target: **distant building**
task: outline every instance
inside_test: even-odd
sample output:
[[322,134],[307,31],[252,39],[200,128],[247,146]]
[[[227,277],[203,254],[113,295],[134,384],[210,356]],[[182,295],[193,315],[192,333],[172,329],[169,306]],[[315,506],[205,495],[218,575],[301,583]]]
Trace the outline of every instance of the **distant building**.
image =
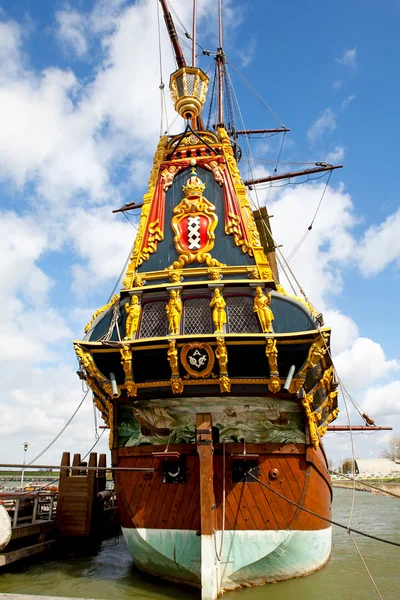
[[362,477],[374,475],[378,477],[382,477],[387,476],[396,472],[400,474],[400,464],[390,459],[383,458],[381,459],[358,459],[358,457],[355,461],[355,470],[356,474]]

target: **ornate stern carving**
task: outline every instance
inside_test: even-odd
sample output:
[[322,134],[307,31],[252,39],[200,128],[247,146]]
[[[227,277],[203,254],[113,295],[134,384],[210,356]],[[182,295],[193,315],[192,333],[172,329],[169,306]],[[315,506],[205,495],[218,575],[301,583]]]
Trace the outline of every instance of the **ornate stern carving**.
[[208,273],[208,277],[209,279],[214,281],[219,280],[222,278],[221,269],[217,268],[209,268],[207,272]]
[[171,271],[169,277],[169,281],[172,283],[180,283],[182,280],[183,279],[181,271]]
[[[238,230],[239,223],[237,219],[239,215],[229,215],[231,232],[234,236],[235,244],[242,247],[243,251],[248,253],[255,258],[256,263],[262,278],[269,281],[273,281],[273,275],[267,258],[263,249],[247,195],[246,189],[243,183],[232,148],[231,141],[225,129],[221,127],[219,130],[219,135],[224,155],[236,195],[238,199],[241,212],[243,216],[243,221]],[[249,243],[245,242],[247,239]]]
[[219,364],[219,371],[220,375],[219,382],[221,392],[231,392],[231,382],[228,376],[227,364],[228,362],[228,355],[226,347],[224,338],[220,337],[222,338],[217,338],[217,347],[215,351],[215,355],[218,360]]
[[181,320],[183,307],[181,299],[180,300],[179,290],[170,290],[170,299],[166,306],[166,310],[169,326],[170,333],[173,335],[179,334],[180,322]]
[[141,310],[139,299],[137,295],[132,295],[130,302],[125,304],[125,310],[127,314],[126,327],[126,335],[124,338],[124,340],[132,339],[137,331]]
[[303,408],[304,407],[308,422],[310,434],[311,442],[314,448],[317,449],[320,441],[318,433],[318,417],[312,410],[313,394],[306,394],[302,401]]
[[268,383],[268,388],[270,392],[275,393],[279,393],[279,392],[281,388],[281,384],[279,376],[274,375],[269,378]]
[[117,302],[119,298],[119,294],[115,294],[112,298],[107,304],[95,311],[90,322],[86,325],[84,329],[85,333],[88,333],[92,325],[99,315],[106,311],[110,308]]
[[130,346],[124,345],[120,349],[121,359],[121,363],[124,371],[125,377],[125,388],[129,397],[133,397],[137,396],[137,386],[133,379],[132,360],[132,352]]
[[173,216],[171,222],[171,226],[174,233],[174,241],[175,247],[180,256],[178,260],[173,263],[169,269],[178,269],[194,262],[205,263],[210,267],[226,266],[213,258],[209,252],[213,248],[215,239],[215,229],[218,223],[218,218],[215,211],[215,206],[203,196],[205,185],[196,174],[195,167],[192,167],[192,173],[183,189],[185,197],[173,210]]
[[[153,166],[150,175],[147,192],[143,198],[143,205],[140,217],[139,225],[134,247],[123,283],[125,289],[131,289],[136,270],[143,262],[149,258],[150,254],[156,251],[158,242],[163,239],[164,222],[160,222],[159,214],[160,212],[158,205],[151,210],[160,167],[164,159],[164,153],[168,140],[167,136],[161,136],[154,158]],[[150,212],[152,212],[151,217],[155,217],[150,219]]]
[[269,307],[271,302],[271,293],[264,295],[262,287],[258,286],[256,289],[256,294],[254,300],[254,312],[257,314],[263,333],[272,333],[272,321],[274,320],[274,316],[272,311]]
[[226,303],[223,297],[219,288],[216,288],[214,291],[213,296],[210,302],[210,307],[213,309],[212,314],[212,318],[214,326],[215,333],[222,333],[227,320],[226,311]]
[[220,337],[221,338],[217,338],[217,347],[215,353],[217,360],[218,358],[220,375],[226,375],[228,374],[227,370],[228,356],[224,338]]
[[171,371],[171,376],[174,377],[179,377],[178,351],[176,345],[176,341],[174,340],[170,340],[169,343],[169,348],[167,354],[167,358],[170,365]]
[[195,379],[204,379],[210,376],[215,379],[217,377],[212,372],[215,361],[214,352],[209,344],[201,342],[193,342],[186,345],[182,348],[180,358],[182,364],[187,372],[184,379],[191,377]]
[[306,361],[299,373],[300,377],[305,377],[308,370],[316,367],[321,358],[326,354],[327,350],[327,346],[329,339],[329,334],[326,332],[321,332],[320,336],[316,340],[311,346],[309,350],[308,356]]
[[271,375],[275,375],[279,377],[278,362],[278,356],[277,341],[272,338],[267,338],[265,352],[268,360],[270,373]]
[[220,392],[222,393],[231,391],[231,380],[226,376],[221,376],[219,380],[220,388]]
[[181,378],[171,378],[170,382],[171,384],[171,389],[174,395],[178,394],[182,394],[184,390],[184,386],[183,382]]
[[109,447],[113,448],[113,406],[108,394],[110,384],[106,378],[100,373],[95,364],[91,353],[85,350],[78,344],[74,344],[75,351],[80,363],[86,374],[85,379],[93,393],[93,400],[95,405],[101,414],[103,420],[110,429]]

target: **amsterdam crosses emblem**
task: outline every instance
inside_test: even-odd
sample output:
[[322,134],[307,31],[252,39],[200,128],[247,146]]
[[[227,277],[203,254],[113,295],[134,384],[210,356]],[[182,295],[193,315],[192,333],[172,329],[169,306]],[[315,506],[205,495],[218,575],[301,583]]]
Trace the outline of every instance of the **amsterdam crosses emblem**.
[[215,360],[214,352],[208,344],[195,342],[187,344],[182,348],[181,359],[183,365],[188,373],[185,377],[186,379],[190,376],[196,378],[202,378],[210,376],[215,377],[211,372],[213,368]]
[[179,254],[179,259],[172,264],[171,269],[175,269],[194,262],[205,263],[209,266],[225,266],[211,256],[210,251],[214,247],[215,235],[214,231],[219,221],[215,211],[215,206],[202,195],[206,186],[197,175],[195,167],[193,165],[192,173],[183,189],[185,197],[174,209],[171,224],[174,234],[174,241],[175,247]]

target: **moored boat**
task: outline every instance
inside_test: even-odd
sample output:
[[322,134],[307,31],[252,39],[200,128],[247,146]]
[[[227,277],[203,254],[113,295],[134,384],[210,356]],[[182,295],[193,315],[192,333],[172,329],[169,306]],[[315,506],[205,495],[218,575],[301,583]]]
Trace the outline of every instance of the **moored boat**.
[[[307,575],[325,564],[331,551],[331,483],[321,439],[338,413],[336,381],[330,354],[330,330],[307,299],[289,295],[280,284],[274,244],[266,208],[253,212],[238,166],[239,151],[235,132],[228,131],[223,119],[224,57],[221,39],[217,54],[218,124],[207,130],[200,115],[207,96],[208,78],[195,63],[188,67],[180,50],[165,1],[161,0],[179,68],[171,76],[170,87],[175,109],[183,119],[183,131],[177,135],[160,137],[140,217],[138,232],[121,291],[96,313],[86,328],[85,339],[74,342],[82,373],[92,390],[95,403],[109,427],[113,467],[141,468],[149,471],[115,471],[115,482],[123,532],[136,566],[154,575],[201,588],[202,600],[213,600],[226,590]],[[332,170],[329,165],[319,165],[314,171]]]

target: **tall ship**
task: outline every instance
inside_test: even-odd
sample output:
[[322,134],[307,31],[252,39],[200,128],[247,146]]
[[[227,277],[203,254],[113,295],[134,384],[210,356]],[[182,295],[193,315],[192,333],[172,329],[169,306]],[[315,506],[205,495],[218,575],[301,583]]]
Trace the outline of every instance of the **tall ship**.
[[[278,175],[245,182],[239,172],[240,133],[224,121],[225,57],[222,46],[221,6],[219,2],[220,38],[216,58],[216,125],[205,127],[202,115],[210,80],[196,64],[194,24],[192,66],[187,65],[165,0],[160,0],[179,68],[170,77],[170,88],[175,110],[184,120],[180,134],[160,136],[142,205],[127,205],[123,210],[141,208],[137,235],[120,292],[95,313],[82,340],[73,343],[80,362],[80,373],[93,391],[93,399],[109,429],[109,439],[122,531],[136,567],[155,576],[201,588],[201,600],[214,600],[225,591],[306,575],[322,567],[330,557],[332,532],[330,523],[332,491],[327,461],[321,440],[338,413],[336,381],[330,353],[331,330],[307,299],[288,294],[279,281],[276,250],[266,207],[253,211],[247,190],[247,186],[288,176]],[[322,163],[306,172],[331,171],[334,167]]]

